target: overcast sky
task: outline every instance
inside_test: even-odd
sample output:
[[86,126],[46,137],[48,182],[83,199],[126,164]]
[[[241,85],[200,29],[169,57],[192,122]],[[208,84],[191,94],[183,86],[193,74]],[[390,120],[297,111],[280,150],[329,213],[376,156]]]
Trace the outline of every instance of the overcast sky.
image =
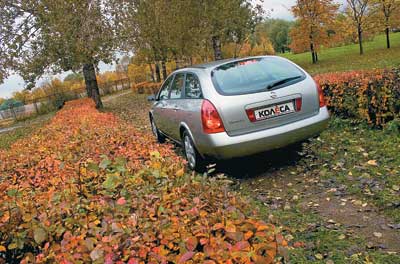
[[[279,18],[289,20],[293,20],[293,16],[290,11],[290,7],[293,6],[296,0],[264,0],[264,8],[269,14],[271,18]],[[16,75],[12,75],[2,84],[0,86],[0,97],[7,98],[11,96],[13,92],[23,89],[24,85],[24,81],[20,76]],[[101,72],[112,70],[114,69],[114,66],[102,64],[101,63],[100,68]],[[347,0],[336,0],[336,2],[343,4]],[[64,74],[58,77],[64,78],[67,74]],[[47,78],[51,78],[49,75]]]

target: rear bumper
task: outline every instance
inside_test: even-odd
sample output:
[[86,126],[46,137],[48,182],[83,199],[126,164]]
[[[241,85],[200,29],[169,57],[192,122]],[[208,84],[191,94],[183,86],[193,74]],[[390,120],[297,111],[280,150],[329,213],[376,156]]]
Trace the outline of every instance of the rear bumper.
[[317,135],[323,131],[326,128],[329,121],[329,113],[326,107],[322,107],[317,115],[282,126],[238,136],[229,136],[226,132],[208,135],[197,143],[197,147],[200,153],[204,156],[210,156],[219,159],[228,159],[230,158],[246,156],[286,146],[309,138]]

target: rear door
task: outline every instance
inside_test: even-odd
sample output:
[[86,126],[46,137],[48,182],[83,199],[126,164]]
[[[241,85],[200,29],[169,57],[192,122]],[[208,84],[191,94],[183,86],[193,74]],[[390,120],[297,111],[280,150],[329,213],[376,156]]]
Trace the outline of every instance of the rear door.
[[287,124],[309,117],[318,113],[319,109],[318,93],[314,81],[295,65],[282,58],[274,57],[260,57],[227,63],[213,70],[212,75],[213,82],[219,94],[217,101],[217,107],[222,119],[227,133],[232,136],[263,130]]
[[174,139],[178,141],[180,140],[179,130],[180,120],[181,105],[183,98],[183,91],[185,79],[185,73],[181,72],[175,74],[175,77],[171,84],[170,92],[169,95],[169,99],[166,106],[167,110],[168,119],[168,123],[166,127],[168,135]]
[[164,83],[161,88],[157,96],[157,99],[154,105],[153,109],[153,117],[157,127],[159,130],[166,134],[168,134],[167,129],[169,121],[168,110],[168,102],[171,84],[174,76],[172,74]]
[[196,74],[191,72],[187,72],[186,75],[184,89],[183,100],[180,100],[178,105],[179,109],[177,116],[178,124],[183,123],[187,125],[192,133],[194,142],[197,140],[196,135],[202,134],[201,109],[203,96],[199,79]]

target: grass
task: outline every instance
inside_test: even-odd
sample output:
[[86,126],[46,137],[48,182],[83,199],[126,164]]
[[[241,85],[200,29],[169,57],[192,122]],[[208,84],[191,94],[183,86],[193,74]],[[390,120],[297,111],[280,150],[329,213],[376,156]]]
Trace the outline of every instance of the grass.
[[[272,212],[277,224],[282,229],[286,239],[296,241],[300,241],[306,245],[304,247],[292,248],[288,251],[287,257],[291,263],[318,263],[322,264],[327,263],[352,263],[356,264],[373,263],[383,263],[387,264],[392,263],[399,263],[400,256],[388,254],[374,249],[368,250],[364,247],[368,242],[362,237],[347,234],[346,229],[340,226],[334,226],[327,224],[325,220],[316,213],[310,210],[305,212],[299,205],[294,205],[288,210],[279,209]],[[266,218],[271,218],[271,211],[262,204],[258,202],[254,202],[254,206],[261,209],[261,213]],[[346,239],[339,238],[346,233]]]
[[29,135],[34,131],[38,129],[44,125],[54,114],[55,113],[50,113],[44,115],[38,116],[34,118],[30,118],[26,120],[17,122],[12,125],[18,127],[10,131],[0,133],[0,149],[7,149],[16,141],[21,138],[23,138]]
[[[398,122],[390,123],[385,130],[370,129],[366,124],[357,124],[351,120],[333,119],[329,129],[322,134],[319,141],[313,142],[310,147],[316,158],[321,165],[320,175],[324,178],[336,181],[346,185],[350,194],[354,194],[372,203],[395,221],[400,223],[400,156],[398,152],[400,148],[400,136],[398,128],[400,126]],[[392,128],[397,125],[397,129]]]
[[[291,249],[288,253],[291,263],[335,263],[400,263],[400,255],[386,253],[378,249],[368,248],[368,240],[361,234],[354,233],[343,225],[332,225],[313,208],[305,206],[310,200],[319,201],[318,194],[313,195],[312,186],[314,180],[318,180],[317,186],[330,185],[318,188],[325,191],[332,187],[345,186],[344,197],[357,197],[362,201],[373,205],[389,219],[395,223],[400,223],[400,192],[398,188],[400,184],[400,157],[398,153],[400,146],[399,124],[392,124],[390,129],[379,130],[369,128],[367,125],[350,120],[332,118],[329,128],[321,134],[319,138],[311,141],[305,145],[303,156],[292,165],[279,165],[261,175],[252,176],[241,180],[239,190],[255,198],[254,206],[260,209],[266,219],[273,219],[286,233],[294,241],[302,241],[307,246]],[[294,202],[293,196],[300,196]],[[372,228],[371,233],[380,227]],[[285,209],[284,204],[291,204]],[[340,235],[346,238],[339,239]],[[392,128],[396,125],[398,130]],[[399,232],[394,230],[388,232]]]
[[288,58],[298,64],[312,74],[317,74],[321,73],[367,69],[380,68],[391,68],[400,66],[400,33],[393,33],[391,36],[391,41],[392,47],[390,50],[386,48],[386,40],[384,35],[375,36],[374,40],[364,43],[365,54],[363,56],[359,55],[359,48],[358,44],[344,46],[326,49],[322,49],[319,54],[319,61],[316,65],[311,63],[311,56],[309,52],[298,54],[287,53],[278,55]]

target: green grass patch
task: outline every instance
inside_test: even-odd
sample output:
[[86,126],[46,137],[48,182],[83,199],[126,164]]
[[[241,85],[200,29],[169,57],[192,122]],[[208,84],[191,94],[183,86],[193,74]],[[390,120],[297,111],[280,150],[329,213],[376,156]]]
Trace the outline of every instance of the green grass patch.
[[400,222],[400,157],[399,153],[400,145],[400,138],[397,121],[388,124],[384,130],[370,129],[367,125],[350,120],[336,119],[332,120],[330,128],[320,135],[320,140],[313,141],[310,145],[310,150],[316,157],[321,166],[320,174],[323,178],[334,180],[346,185],[350,194],[355,194],[367,201],[371,202],[397,222]]
[[319,62],[316,64],[312,64],[311,60],[311,56],[309,52],[298,54],[279,54],[279,55],[287,58],[298,64],[312,74],[331,72],[381,68],[391,68],[400,66],[400,33],[393,33],[391,36],[392,49],[386,49],[386,40],[384,35],[375,36],[374,40],[364,43],[365,54],[361,56],[359,53],[359,48],[358,44],[356,44],[326,49],[322,49],[319,55]]
[[0,133],[0,149],[9,149],[14,142],[31,134],[36,130],[44,125],[54,114],[55,113],[51,113],[45,115],[39,116],[35,118],[31,118],[24,121],[21,121],[13,124],[16,128],[12,130],[6,132]]
[[[262,216],[266,219],[272,219],[281,230],[285,238],[289,240],[289,249],[287,255],[290,263],[316,263],[325,264],[332,260],[334,264],[343,263],[352,263],[356,264],[373,263],[400,263],[400,255],[393,255],[374,249],[366,249],[367,241],[359,236],[346,234],[346,231],[342,226],[334,226],[328,223],[317,213],[311,210],[305,210],[298,204],[293,204],[289,210],[280,209],[272,210],[259,201],[252,199],[253,207],[259,208]],[[252,191],[245,185],[241,185],[241,192],[250,195]],[[304,247],[292,247],[297,242],[304,243]],[[345,233],[345,239],[341,238]]]

